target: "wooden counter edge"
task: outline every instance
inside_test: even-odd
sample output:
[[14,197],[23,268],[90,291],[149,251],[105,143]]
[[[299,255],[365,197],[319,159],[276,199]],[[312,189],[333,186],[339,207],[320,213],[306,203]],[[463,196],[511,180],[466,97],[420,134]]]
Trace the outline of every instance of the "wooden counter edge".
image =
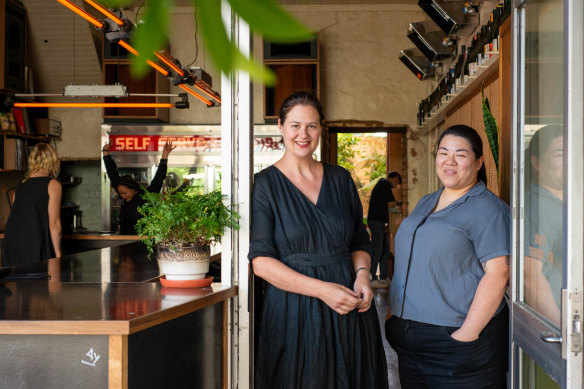
[[121,335],[128,334],[130,326],[128,320],[81,320],[4,320],[0,321],[0,335],[110,335],[114,334]]
[[165,310],[142,316],[135,319],[121,320],[8,320],[0,320],[0,335],[129,335],[157,325],[228,299],[237,295],[238,290],[237,286],[226,286],[224,289]]
[[127,235],[105,234],[66,234],[62,236],[62,240],[100,240],[123,241],[139,241],[140,237],[137,235]]
[[130,334],[132,334],[157,325],[161,323],[169,321],[179,317],[204,308],[217,303],[224,301],[237,295],[238,291],[238,287],[235,285],[209,295],[202,297],[168,309],[147,315],[145,315],[130,321]]

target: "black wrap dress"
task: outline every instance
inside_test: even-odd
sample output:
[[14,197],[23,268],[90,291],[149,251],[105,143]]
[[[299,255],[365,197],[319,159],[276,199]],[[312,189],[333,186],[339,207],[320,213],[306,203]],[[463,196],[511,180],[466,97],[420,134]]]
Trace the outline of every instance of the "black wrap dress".
[[[388,388],[387,367],[376,309],[373,300],[370,310],[359,314],[357,309],[345,315],[338,314],[319,299],[283,291],[269,284],[264,299],[255,362],[255,388],[332,388]],[[369,237],[363,222],[362,206],[350,174],[339,166],[323,164],[324,169],[321,189],[315,206],[278,168],[272,166],[256,174],[253,193],[252,232],[249,259],[262,256],[278,259],[294,270],[310,277],[343,285],[352,290],[356,278],[350,252],[361,250],[371,253]]]
[[32,177],[27,180],[18,184],[15,193],[15,201],[12,207],[5,229],[5,245],[2,266],[14,266],[55,257],[55,253],[50,233],[48,211],[49,197],[48,188],[51,177]]

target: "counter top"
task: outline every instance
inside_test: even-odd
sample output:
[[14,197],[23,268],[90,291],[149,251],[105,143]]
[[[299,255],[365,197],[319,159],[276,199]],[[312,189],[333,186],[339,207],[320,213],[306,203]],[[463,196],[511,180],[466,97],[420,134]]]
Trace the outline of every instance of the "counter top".
[[63,335],[68,334],[83,335],[128,335],[154,326],[227,299],[236,295],[237,287],[214,283],[210,287],[183,289],[162,287],[158,282],[136,283],[56,283],[50,281],[29,280],[14,282],[6,282],[0,285],[0,334],[22,335],[27,334]]
[[[79,232],[64,234],[62,236],[62,240],[101,240],[124,241],[137,241],[141,238],[137,235],[121,235],[113,233],[104,233],[97,231],[82,231],[84,232]],[[4,233],[0,232],[0,239],[4,239]]]
[[0,334],[85,334],[92,335],[113,334],[128,335],[230,298],[237,294],[237,287],[215,283],[209,287],[184,289],[163,287],[158,281],[160,273],[155,255],[149,260],[143,243],[135,242],[118,246],[69,255],[16,267],[0,284]]

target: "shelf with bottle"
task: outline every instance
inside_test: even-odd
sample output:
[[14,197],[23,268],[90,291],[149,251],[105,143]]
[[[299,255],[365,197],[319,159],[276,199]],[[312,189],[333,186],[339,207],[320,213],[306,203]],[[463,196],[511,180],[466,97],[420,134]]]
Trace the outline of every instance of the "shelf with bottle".
[[458,58],[439,82],[434,91],[425,99],[421,101],[417,117],[418,129],[422,132],[432,129],[444,119],[444,112],[447,106],[452,104],[464,95],[463,91],[470,85],[481,82],[493,74],[498,67],[499,49],[499,29],[504,20],[509,16],[510,1],[506,0],[495,7],[490,14],[488,22],[476,30],[469,45],[461,45]]
[[445,118],[445,114],[448,108],[456,106],[472,94],[481,85],[483,81],[498,73],[499,67],[499,54],[495,53],[482,65],[477,70],[473,76],[467,76],[461,79],[461,82],[452,93],[448,93],[441,96],[440,103],[432,108],[424,121],[418,128],[420,133],[426,133],[441,123]]

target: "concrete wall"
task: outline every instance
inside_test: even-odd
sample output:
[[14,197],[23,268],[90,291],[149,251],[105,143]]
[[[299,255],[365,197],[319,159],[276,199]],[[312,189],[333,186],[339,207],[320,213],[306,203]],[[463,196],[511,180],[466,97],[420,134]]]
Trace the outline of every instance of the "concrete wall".
[[56,141],[58,155],[61,160],[83,160],[92,159],[97,160],[101,158],[101,146],[100,142],[102,117],[102,110],[98,108],[51,108],[49,111],[50,118],[61,122],[62,128],[61,139]]
[[[216,69],[206,51],[206,44],[202,39],[200,31],[196,33],[195,26],[194,9],[191,7],[176,7],[171,16],[172,20],[169,31],[170,49],[171,55],[178,59],[184,67],[190,64],[203,68],[212,78],[212,86],[214,90],[220,93],[221,79],[221,74]],[[221,107],[208,107],[202,102],[189,95],[190,109],[170,109],[170,122],[177,124],[220,124]],[[182,89],[171,85],[170,93],[184,93]],[[197,46],[196,42],[198,42],[198,54],[197,51]]]

